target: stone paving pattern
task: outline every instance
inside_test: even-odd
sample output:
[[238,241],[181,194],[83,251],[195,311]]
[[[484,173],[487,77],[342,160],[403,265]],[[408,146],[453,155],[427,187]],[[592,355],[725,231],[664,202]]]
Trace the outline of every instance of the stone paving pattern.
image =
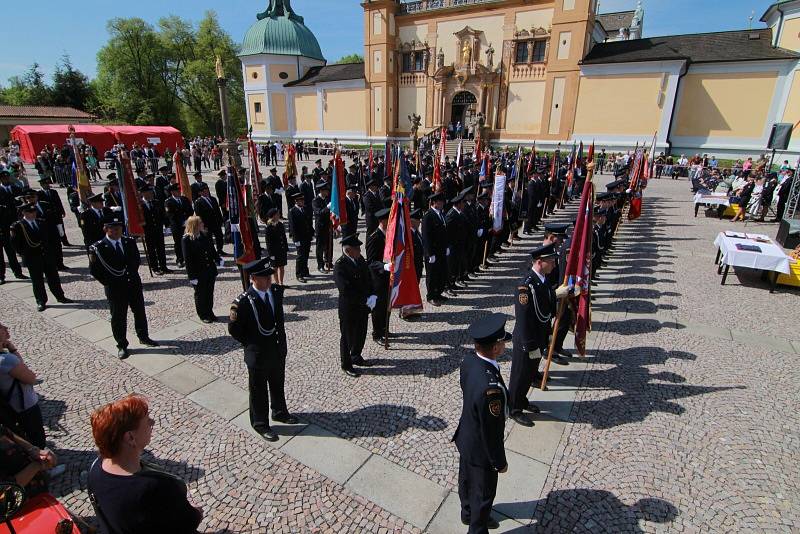
[[[286,387],[289,409],[315,428],[272,447],[248,432],[241,391],[247,387],[240,347],[227,336],[226,324],[202,325],[195,322],[191,289],[182,273],[151,279],[142,266],[150,331],[164,333],[165,346],[120,362],[108,356],[113,346],[102,287],[89,278],[85,255],[78,249],[66,249],[73,271],[62,276],[67,295],[82,302],[72,307],[56,306],[39,315],[33,310],[28,283],[12,282],[0,288],[0,313],[34,369],[47,379],[41,386],[49,436],[70,468],[53,489],[76,513],[92,516],[85,494],[85,471],[93,457],[88,415],[98,405],[135,390],[151,398],[158,423],[151,450],[158,463],[190,482],[192,498],[206,509],[206,531],[375,532],[427,528],[431,532],[458,532],[456,495],[457,454],[450,441],[460,410],[458,366],[467,349],[463,326],[490,310],[513,314],[511,294],[537,234],[504,254],[501,264],[450,301],[413,325],[392,317],[392,349],[387,351],[368,340],[364,356],[378,363],[356,381],[339,372],[336,294],[330,275],[315,275],[307,285],[294,283],[292,258],[287,269],[287,325],[290,351]],[[509,423],[506,443],[515,473],[501,476],[497,504],[505,530],[517,528],[551,532],[750,531],[790,531],[799,521],[797,458],[797,371],[791,367],[800,346],[794,309],[797,292],[783,287],[771,296],[756,274],[732,271],[726,286],[719,287],[712,242],[717,232],[732,225],[699,215],[695,220],[686,181],[651,181],[642,220],[622,226],[619,243],[597,289],[589,360],[553,368],[554,386],[533,396],[544,412],[533,431]],[[442,488],[431,492],[441,507],[419,517],[380,495],[358,477],[317,462],[302,446],[313,451],[322,429],[357,446],[354,454],[379,470],[402,468]],[[241,286],[235,269],[225,268],[218,279],[215,303],[222,317]],[[72,243],[82,242],[70,213],[66,222]],[[510,350],[501,366],[508,377]],[[746,231],[759,233],[761,225],[750,224]],[[774,237],[775,226],[762,227]]]

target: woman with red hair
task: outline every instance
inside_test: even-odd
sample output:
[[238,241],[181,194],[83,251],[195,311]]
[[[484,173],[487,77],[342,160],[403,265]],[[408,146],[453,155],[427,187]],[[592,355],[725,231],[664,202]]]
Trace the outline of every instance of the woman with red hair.
[[202,518],[202,510],[191,505],[187,499],[187,489],[185,483],[177,477],[157,470],[143,463],[141,457],[143,451],[150,443],[154,421],[149,415],[148,404],[142,396],[131,395],[123,399],[98,408],[91,416],[92,433],[99,451],[99,457],[91,466],[88,477],[89,494],[99,519],[109,533],[119,534],[153,532],[186,533],[196,533]]

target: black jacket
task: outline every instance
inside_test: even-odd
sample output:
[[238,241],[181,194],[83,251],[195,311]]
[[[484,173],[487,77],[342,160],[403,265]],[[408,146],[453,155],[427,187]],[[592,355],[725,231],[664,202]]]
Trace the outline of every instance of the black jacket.
[[21,257],[25,266],[41,266],[48,257],[48,246],[53,239],[47,227],[46,221],[40,218],[36,218],[36,229],[34,229],[24,220],[20,220],[11,225],[10,230],[11,244],[14,249]]
[[63,219],[65,215],[64,207],[57,190],[53,189],[49,189],[47,190],[41,190],[37,193],[40,200],[48,203],[51,207],[55,216],[59,219]]
[[378,222],[374,215],[374,213],[383,209],[383,204],[377,193],[373,193],[372,191],[367,191],[362,198],[363,207],[364,207],[365,220],[368,231],[372,230],[378,226]]
[[91,207],[80,214],[80,225],[83,235],[85,245],[90,246],[104,237],[104,217],[112,212],[109,208],[105,207],[101,209],[99,214],[94,211]]
[[259,218],[262,222],[266,224],[269,220],[268,213],[271,209],[277,207],[274,202],[271,196],[264,192],[258,196],[257,203],[257,209]]
[[451,249],[451,254],[460,255],[464,253],[467,240],[468,222],[466,217],[463,212],[458,212],[453,206],[446,216],[446,233],[448,241],[448,245]]
[[389,281],[389,274],[384,268],[384,260],[383,262],[386,235],[379,227],[367,238],[366,247],[366,262],[372,274],[373,293],[381,299],[387,294]]
[[371,274],[366,261],[363,256],[355,261],[343,254],[335,263],[333,272],[335,284],[339,292],[338,309],[348,309],[366,307],[366,299],[373,294]]
[[314,233],[311,223],[311,219],[308,215],[310,208],[295,206],[289,212],[290,227],[291,226],[293,234],[293,238],[295,242],[309,242],[313,239]]
[[274,304],[274,312],[266,301],[261,299],[257,292],[252,286],[245,292],[239,295],[231,305],[230,317],[228,328],[230,335],[244,346],[244,352],[245,362],[248,367],[267,367],[277,359],[284,359],[287,354],[287,343],[284,322],[283,301],[284,287],[273,284],[270,289]]
[[319,195],[313,198],[312,206],[314,217],[314,226],[317,237],[317,239],[328,239],[331,232],[331,225],[330,210],[328,207],[329,200],[326,199]]
[[102,284],[107,287],[126,291],[130,289],[131,284],[141,286],[141,280],[138,273],[141,259],[135,240],[126,236],[121,236],[121,241],[124,254],[124,258],[120,256],[110,241],[105,237],[92,245],[89,250],[90,268],[91,275]]
[[195,213],[190,202],[186,197],[180,196],[177,199],[171,195],[165,202],[165,208],[170,227],[174,233],[176,230],[181,233],[183,232],[180,229],[184,227],[187,218]]
[[265,229],[266,256],[270,257],[273,262],[276,266],[283,266],[287,265],[288,245],[285,227],[283,223],[279,221],[276,223],[267,223]]
[[518,287],[515,302],[515,324],[513,332],[513,342],[515,347],[519,347],[524,351],[533,351],[540,348],[545,355],[548,348],[548,340],[551,329],[551,319],[555,313],[556,299],[554,291],[546,281],[542,282],[536,273],[532,271]]
[[421,224],[422,228],[422,235],[425,258],[436,256],[437,261],[446,261],[446,252],[448,245],[447,229],[444,220],[431,208],[424,216]]
[[221,229],[223,224],[223,216],[217,199],[211,196],[207,197],[208,198],[200,196],[194,203],[194,213],[200,217],[206,228],[212,231]]
[[507,466],[504,445],[504,431],[508,393],[499,370],[492,364],[481,359],[475,354],[470,354],[463,359],[460,369],[460,384],[463,394],[462,413],[453,439],[462,458],[470,465],[499,471]]
[[215,277],[217,274],[217,268],[220,258],[215,249],[212,240],[207,234],[201,233],[198,237],[193,239],[187,235],[183,235],[181,244],[185,261],[187,275],[189,280],[197,279],[203,274]]
[[155,199],[149,202],[149,207],[145,200],[141,202],[143,216],[145,224],[145,232],[147,235],[156,234],[162,234],[166,219],[166,215],[163,204],[161,201]]

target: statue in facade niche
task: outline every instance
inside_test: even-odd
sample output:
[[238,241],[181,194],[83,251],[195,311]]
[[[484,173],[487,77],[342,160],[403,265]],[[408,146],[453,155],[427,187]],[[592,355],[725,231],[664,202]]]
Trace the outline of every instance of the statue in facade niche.
[[465,39],[462,46],[461,55],[462,63],[464,66],[468,66],[471,64],[472,54],[472,47],[469,39]]
[[493,58],[495,51],[490,42],[489,46],[486,51],[487,61],[487,66],[490,71],[493,67]]
[[407,117],[411,124],[411,135],[412,139],[416,139],[418,134],[419,129],[421,125],[421,116],[415,113],[413,113]]
[[440,69],[444,67],[445,56],[442,48],[440,48],[440,50],[437,56],[437,69]]

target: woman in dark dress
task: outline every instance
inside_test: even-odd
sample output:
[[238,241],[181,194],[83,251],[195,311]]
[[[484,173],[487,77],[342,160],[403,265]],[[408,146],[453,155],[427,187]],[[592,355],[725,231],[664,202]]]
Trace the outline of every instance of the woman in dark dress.
[[185,233],[182,239],[182,246],[187,274],[190,283],[194,288],[194,293],[196,309],[198,315],[204,323],[212,323],[216,321],[216,317],[213,311],[213,301],[215,281],[218,273],[216,265],[222,265],[222,261],[215,249],[212,241],[205,231],[204,225],[199,216],[191,216],[187,219]]
[[90,467],[88,477],[88,493],[97,515],[106,531],[119,534],[156,533],[187,534],[196,533],[203,516],[202,510],[192,505],[187,498],[187,486],[181,479],[143,463],[141,459],[142,452],[150,443],[155,421],[150,417],[148,404],[143,397],[132,395],[99,408],[91,416],[92,433],[100,455]]
[[287,262],[288,244],[284,223],[280,220],[280,215],[277,208],[271,208],[267,214],[268,220],[265,231],[265,235],[267,255],[270,259],[271,263],[275,270],[273,277],[276,284],[284,286],[284,273]]

